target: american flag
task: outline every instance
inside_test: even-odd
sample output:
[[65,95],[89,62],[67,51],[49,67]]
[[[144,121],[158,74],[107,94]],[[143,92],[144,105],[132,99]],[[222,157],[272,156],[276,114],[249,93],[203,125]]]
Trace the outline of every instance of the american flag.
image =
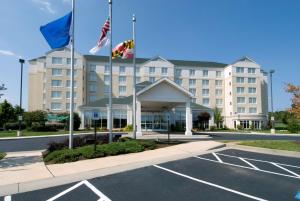
[[98,41],[96,46],[92,48],[89,52],[92,54],[96,54],[101,48],[109,44],[108,32],[110,29],[110,21],[107,19],[102,28],[102,33]]

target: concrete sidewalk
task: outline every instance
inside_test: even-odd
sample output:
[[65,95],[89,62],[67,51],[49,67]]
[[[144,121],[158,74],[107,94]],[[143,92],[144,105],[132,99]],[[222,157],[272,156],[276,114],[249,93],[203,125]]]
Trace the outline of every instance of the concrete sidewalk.
[[[45,165],[40,159],[32,163],[21,165],[17,167],[4,166],[0,168],[0,196],[14,194],[20,192],[24,192],[54,186],[65,184],[78,181],[116,173],[130,170],[147,166],[165,162],[182,159],[203,153],[208,150],[221,147],[224,144],[214,141],[197,141],[163,148],[136,153],[86,160],[70,163],[49,165]],[[22,155],[28,157],[33,156],[40,157],[40,153],[34,152],[36,153],[26,153]],[[9,153],[8,154],[4,161],[11,160],[14,156]],[[0,161],[0,166],[4,162]],[[14,155],[19,157],[21,155]]]

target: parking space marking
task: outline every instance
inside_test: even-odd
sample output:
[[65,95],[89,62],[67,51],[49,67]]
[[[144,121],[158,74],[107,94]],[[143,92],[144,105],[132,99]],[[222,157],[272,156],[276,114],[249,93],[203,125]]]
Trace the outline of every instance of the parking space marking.
[[[296,177],[296,176],[289,175],[273,172],[265,170],[258,169],[258,170],[255,169],[251,167],[249,167],[233,164],[225,162],[222,163],[221,164],[233,166],[242,168],[249,169],[262,172],[278,175],[292,178],[300,179],[300,177]],[[220,162],[213,160],[197,156],[195,156],[193,157],[199,159],[213,162],[218,163],[220,163]]]
[[300,175],[299,175],[296,173],[281,166],[275,163],[271,162],[271,164],[277,167],[290,173],[300,178]]
[[10,196],[5,196],[4,199],[4,201],[11,201],[11,196],[9,195]]
[[220,157],[216,155],[217,154],[213,152],[212,154],[220,163],[224,163],[223,162],[220,158]]
[[110,199],[101,192],[94,186],[89,182],[87,180],[83,180],[85,181],[82,181],[69,188],[53,197],[48,199],[47,201],[53,201],[66,194],[77,188],[82,185],[85,185],[90,189],[97,195],[99,196],[99,200],[97,201],[111,201]]
[[250,166],[254,168],[253,169],[257,170],[261,170],[254,165],[243,158],[239,157],[240,161],[241,160]]
[[186,178],[194,181],[208,185],[214,187],[230,192],[255,200],[260,201],[267,201],[267,200],[254,196],[244,193],[228,188],[223,186],[219,185],[206,181],[195,178],[178,172],[172,170],[167,168],[162,167],[158,165],[152,165],[155,167],[166,171],[172,173]]

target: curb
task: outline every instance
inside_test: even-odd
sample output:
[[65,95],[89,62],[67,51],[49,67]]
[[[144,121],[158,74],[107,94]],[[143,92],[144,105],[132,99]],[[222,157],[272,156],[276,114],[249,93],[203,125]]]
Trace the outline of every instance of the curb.
[[0,186],[0,196],[12,195],[13,194],[26,192],[36,190],[57,186],[71,183],[76,182],[83,180],[95,178],[123,172],[145,167],[150,166],[161,163],[169,162],[179,160],[206,153],[211,149],[217,149],[221,146],[225,147],[227,145],[215,145],[207,150],[194,151],[192,152],[185,151],[185,153],[168,156],[165,157],[163,156],[158,157],[150,161],[144,161],[134,162],[126,164],[109,167],[73,174],[43,179],[25,182],[4,185]]
[[209,135],[214,134],[222,134],[224,135],[229,134],[233,134],[248,135],[257,135],[272,136],[296,136],[300,137],[300,133],[298,134],[279,134],[263,133],[254,133],[248,132],[250,133],[233,132],[198,132],[194,134],[205,134]]

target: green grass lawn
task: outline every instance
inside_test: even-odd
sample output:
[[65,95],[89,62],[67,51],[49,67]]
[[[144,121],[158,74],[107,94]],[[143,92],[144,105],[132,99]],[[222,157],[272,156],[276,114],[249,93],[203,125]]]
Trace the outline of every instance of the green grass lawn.
[[266,148],[273,149],[283,150],[292,151],[296,151],[300,152],[300,141],[296,141],[280,140],[257,140],[255,141],[244,141],[239,143],[239,145],[244,145],[249,146]]
[[[37,136],[50,135],[67,134],[69,133],[69,131],[61,130],[63,131],[47,132],[39,132],[27,131],[23,131],[22,137],[23,136]],[[0,138],[3,137],[17,137],[17,131],[0,131]],[[89,131],[85,130],[83,131],[74,131],[74,133],[88,132],[92,132],[94,131]]]
[[4,158],[6,155],[6,153],[2,152],[0,152],[0,160]]

